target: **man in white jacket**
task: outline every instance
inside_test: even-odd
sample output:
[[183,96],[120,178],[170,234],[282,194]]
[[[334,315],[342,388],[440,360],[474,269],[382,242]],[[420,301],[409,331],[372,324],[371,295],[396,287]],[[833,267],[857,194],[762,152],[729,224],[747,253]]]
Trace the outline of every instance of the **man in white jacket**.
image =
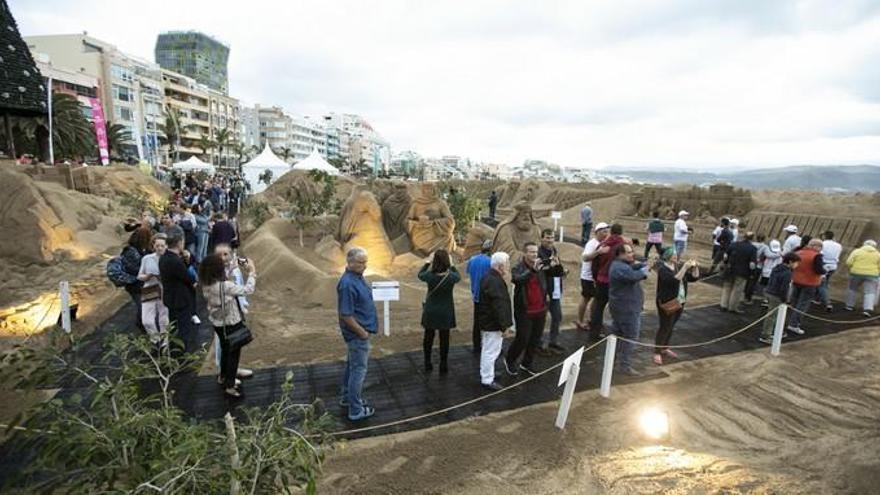
[[818,291],[817,298],[814,302],[825,306],[826,311],[830,312],[834,309],[830,301],[829,288],[829,281],[831,277],[837,270],[842,250],[842,245],[834,240],[834,233],[829,230],[822,234],[823,243],[823,247],[821,252],[825,266],[826,273]]
[[783,256],[788,253],[792,252],[800,246],[801,242],[801,238],[798,234],[798,227],[792,224],[784,228],[785,233],[786,231],[786,238],[783,244],[782,252]]

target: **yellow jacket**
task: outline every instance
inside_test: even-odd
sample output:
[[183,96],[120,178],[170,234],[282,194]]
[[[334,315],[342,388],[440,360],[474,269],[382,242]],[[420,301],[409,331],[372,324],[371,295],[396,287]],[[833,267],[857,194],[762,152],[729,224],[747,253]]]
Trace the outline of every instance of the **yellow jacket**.
[[846,263],[849,268],[850,274],[869,276],[880,276],[880,252],[875,248],[871,246],[864,246],[851,252],[847,259]]

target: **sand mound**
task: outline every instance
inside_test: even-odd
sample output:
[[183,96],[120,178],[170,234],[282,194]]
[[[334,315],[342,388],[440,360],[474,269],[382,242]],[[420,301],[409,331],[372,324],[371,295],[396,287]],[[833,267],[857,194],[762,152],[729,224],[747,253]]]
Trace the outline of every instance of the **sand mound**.
[[336,278],[322,271],[310,262],[294,253],[282,239],[292,240],[298,236],[296,228],[291,222],[277,218],[273,218],[265,223],[248,238],[242,249],[243,254],[255,261],[260,277],[259,284],[261,292],[271,292],[276,297],[282,299],[292,296],[305,305],[324,304],[335,301],[336,297],[335,291]]
[[[280,203],[291,203],[296,193],[297,189],[313,183],[308,177],[307,173],[298,171],[291,171],[281,176],[264,191],[256,196],[273,205]],[[351,192],[359,183],[355,180],[349,177],[343,176],[336,176],[336,198],[343,201],[350,196]]]
[[87,167],[91,193],[97,195],[110,198],[118,198],[126,194],[137,193],[145,195],[152,202],[157,202],[167,199],[171,192],[169,188],[152,177],[135,167],[123,165],[117,165],[106,167]]
[[24,263],[48,263],[60,256],[68,256],[74,259],[84,259],[99,254],[121,242],[115,231],[116,220],[109,216],[111,209],[110,201],[74,191],[53,183],[35,181],[28,175],[3,167],[0,171],[0,228],[9,235],[0,240],[0,257]]

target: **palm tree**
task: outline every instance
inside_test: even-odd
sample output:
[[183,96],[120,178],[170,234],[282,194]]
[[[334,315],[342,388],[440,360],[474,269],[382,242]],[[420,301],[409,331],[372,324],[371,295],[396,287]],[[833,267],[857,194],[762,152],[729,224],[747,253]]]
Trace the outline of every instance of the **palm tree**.
[[[206,155],[208,151],[214,148],[216,144],[213,140],[212,141],[208,135],[202,134],[197,144],[198,147],[202,150],[202,154]],[[210,157],[209,161],[213,161]]]
[[233,136],[228,127],[224,127],[216,132],[214,136],[214,141],[216,146],[218,150],[218,165],[220,165],[223,158],[224,146],[226,148]]
[[179,113],[174,107],[166,107],[165,112],[165,119],[164,124],[160,124],[159,127],[165,137],[160,140],[169,146],[169,153],[175,153],[175,161],[179,161],[179,154],[180,134],[181,130]]
[[292,155],[293,151],[291,148],[285,146],[278,149],[276,153],[280,154],[284,161],[287,162],[290,156]]
[[[63,93],[52,93],[52,126],[53,148],[54,158],[62,160],[96,156],[96,142],[94,125],[87,120],[82,112],[79,101],[73,96]],[[46,117],[18,119],[17,126],[24,138],[32,144],[31,149],[37,153],[43,161],[48,161],[48,122]]]
[[115,151],[117,151],[121,148],[123,144],[130,143],[132,138],[129,130],[125,125],[110,122],[109,120],[105,122],[105,127],[108,145],[108,155],[112,157]]

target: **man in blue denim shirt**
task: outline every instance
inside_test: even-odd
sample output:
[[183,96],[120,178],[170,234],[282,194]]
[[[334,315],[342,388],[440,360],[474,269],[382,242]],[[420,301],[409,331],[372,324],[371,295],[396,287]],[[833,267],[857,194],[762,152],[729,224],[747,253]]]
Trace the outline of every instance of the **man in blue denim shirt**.
[[347,267],[337,286],[339,323],[341,332],[347,347],[347,361],[343,378],[340,404],[348,407],[348,418],[353,421],[366,419],[376,412],[362,400],[361,394],[366,374],[370,347],[370,334],[376,334],[378,327],[377,316],[370,286],[363,277],[367,264],[367,252],[362,248],[355,247],[349,250],[346,257]]

